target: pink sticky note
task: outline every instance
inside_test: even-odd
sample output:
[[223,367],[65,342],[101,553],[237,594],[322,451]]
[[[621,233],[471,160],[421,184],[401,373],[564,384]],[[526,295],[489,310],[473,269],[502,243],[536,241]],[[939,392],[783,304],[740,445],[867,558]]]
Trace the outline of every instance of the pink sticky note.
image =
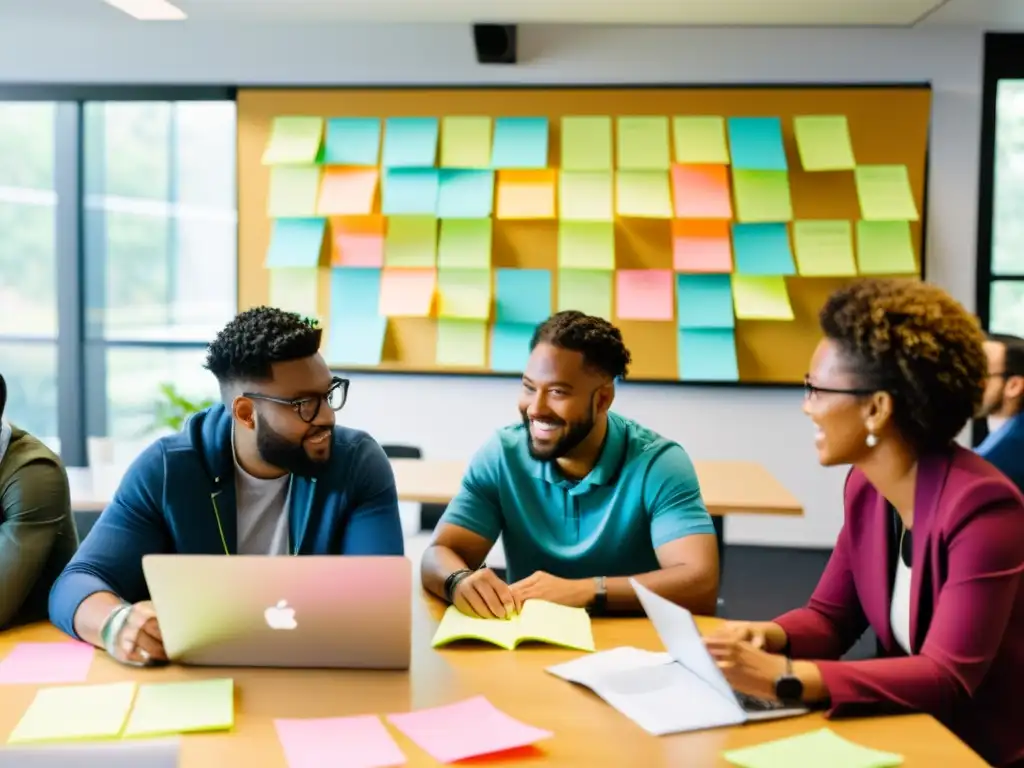
[[450,705],[387,716],[388,721],[437,761],[446,763],[531,745],[536,741],[552,737],[553,733],[518,721],[494,707],[483,695]]
[[0,684],[59,684],[84,682],[87,677],[96,650],[90,645],[76,641],[65,642],[20,643],[0,663]]
[[729,222],[724,220],[677,219],[672,221],[673,250],[675,270],[681,272],[692,272],[731,273],[733,268]]
[[378,215],[356,217],[331,217],[330,224],[333,244],[332,266],[367,267],[379,267],[383,265],[384,255],[384,239],[385,225],[384,218]]
[[671,321],[674,317],[673,272],[669,270],[646,269],[648,270],[619,270],[616,274],[616,314],[619,319]]
[[671,173],[675,215],[679,218],[720,219],[732,219],[732,212],[727,167],[723,165],[673,165]]
[[407,763],[406,757],[378,717],[373,715],[351,717],[300,719],[275,719],[274,724],[290,768],[320,768],[328,765],[338,768],[383,768]]

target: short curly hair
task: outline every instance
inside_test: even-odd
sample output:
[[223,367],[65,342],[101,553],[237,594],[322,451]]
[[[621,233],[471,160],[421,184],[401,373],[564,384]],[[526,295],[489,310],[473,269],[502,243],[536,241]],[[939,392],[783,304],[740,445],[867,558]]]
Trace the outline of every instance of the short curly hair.
[[531,352],[539,343],[548,343],[554,346],[581,353],[587,366],[599,370],[614,379],[627,377],[631,356],[623,341],[621,331],[604,319],[575,310],[565,310],[553,315],[536,328],[530,343]]
[[272,378],[272,364],[310,357],[317,353],[321,342],[322,330],[315,320],[303,317],[298,314],[266,306],[260,306],[240,313],[222,329],[208,348],[205,367],[213,373],[222,387],[241,381],[266,381]]
[[894,402],[894,422],[901,435],[919,452],[937,451],[950,445],[981,403],[987,372],[987,360],[983,346],[985,338],[975,317],[943,290],[931,284],[911,279],[863,279],[854,281],[833,293],[820,311],[819,321],[825,336],[836,344],[858,380],[858,387],[889,392]]

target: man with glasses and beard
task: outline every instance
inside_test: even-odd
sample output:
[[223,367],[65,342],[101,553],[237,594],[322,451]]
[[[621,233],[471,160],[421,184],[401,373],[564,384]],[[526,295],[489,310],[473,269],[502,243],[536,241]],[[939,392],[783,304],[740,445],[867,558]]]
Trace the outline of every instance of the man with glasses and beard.
[[206,365],[218,380],[223,403],[193,416],[181,433],[159,439],[133,462],[114,497],[50,593],[50,618],[62,631],[105,649],[116,660],[135,665],[165,660],[158,622],[148,594],[140,560],[149,553],[280,555],[402,555],[404,550],[393,471],[380,446],[366,433],[335,425],[335,413],[345,405],[349,381],[334,377],[318,352],[322,332],[314,322],[274,308],[260,307],[238,314],[209,346]]
[[[636,611],[640,606],[628,579],[632,577],[659,594],[698,613],[712,614],[716,606],[719,574],[715,530],[703,502],[693,465],[681,446],[610,410],[615,394],[615,381],[625,376],[631,359],[619,330],[604,320],[574,310],[555,314],[535,330],[518,403],[522,422],[502,429],[473,457],[458,493],[446,510],[421,563],[424,587],[469,615],[503,619],[519,611],[526,600],[535,598],[599,612]],[[500,534],[508,563],[508,584],[482,564]]]
[[992,464],[1024,491],[1024,416],[1021,411],[1024,406],[1024,338],[1004,334],[993,334],[983,343],[988,359],[988,377],[978,418],[987,418],[990,432],[987,438],[976,448],[976,452]]

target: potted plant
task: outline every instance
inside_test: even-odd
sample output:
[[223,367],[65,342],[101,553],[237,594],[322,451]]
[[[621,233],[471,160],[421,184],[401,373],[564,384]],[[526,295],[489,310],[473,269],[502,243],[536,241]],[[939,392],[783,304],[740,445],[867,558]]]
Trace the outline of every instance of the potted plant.
[[156,405],[156,418],[154,426],[156,430],[166,429],[175,432],[181,431],[188,420],[192,415],[215,404],[215,400],[208,398],[197,400],[193,400],[180,393],[172,383],[164,383],[159,386],[161,398]]

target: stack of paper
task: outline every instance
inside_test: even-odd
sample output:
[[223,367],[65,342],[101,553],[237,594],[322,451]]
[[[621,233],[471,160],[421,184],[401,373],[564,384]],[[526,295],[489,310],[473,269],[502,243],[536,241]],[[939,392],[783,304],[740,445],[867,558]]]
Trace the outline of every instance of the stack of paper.
[[483,619],[467,616],[453,606],[449,606],[434,636],[433,647],[439,647],[458,640],[472,639],[485,641],[509,650],[515,649],[520,643],[532,641],[546,643],[584,651],[593,651],[595,647],[593,638],[590,618],[584,609],[568,607],[540,600],[528,600],[521,612],[510,619]]

